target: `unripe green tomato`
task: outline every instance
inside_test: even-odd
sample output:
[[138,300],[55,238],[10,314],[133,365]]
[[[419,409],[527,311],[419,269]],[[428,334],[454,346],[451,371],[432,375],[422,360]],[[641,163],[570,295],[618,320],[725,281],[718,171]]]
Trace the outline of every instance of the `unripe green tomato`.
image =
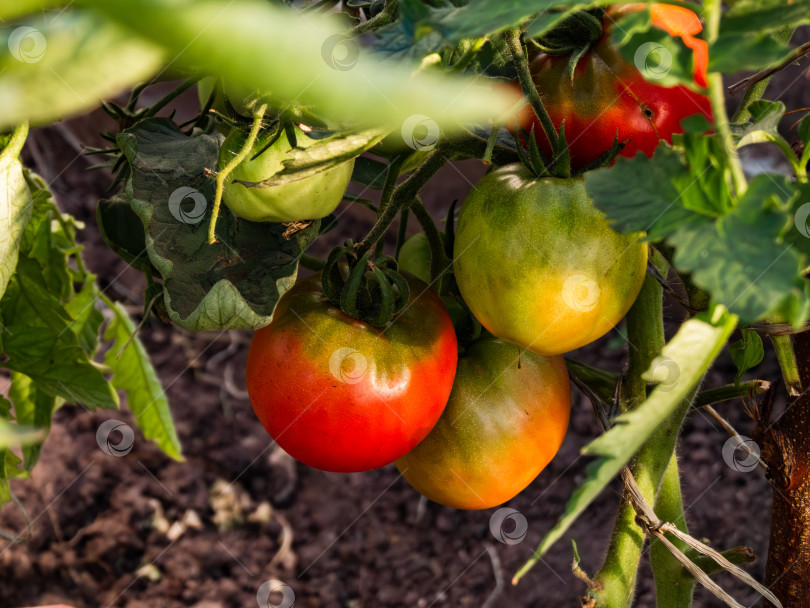
[[456,231],[454,263],[455,276],[461,295],[482,326],[496,336],[542,355],[563,354],[602,337],[624,317],[637,297],[645,278],[648,250],[642,234],[618,234],[587,195],[583,179],[536,178],[520,163],[500,167],[480,180],[462,206]]
[[401,248],[397,260],[399,269],[409,272],[426,283],[431,284],[431,255],[430,246],[425,232],[420,232],[407,239]]
[[[285,132],[269,147],[256,158],[251,160],[254,155],[265,147],[270,139],[266,136],[259,136],[246,159],[236,167],[225,187],[223,201],[235,215],[251,221],[262,222],[289,222],[321,218],[332,212],[341,201],[351,177],[354,164],[354,158],[320,173],[295,181],[268,187],[249,187],[234,181],[258,182],[268,179],[284,168],[282,162],[290,157],[291,145]],[[232,129],[223,143],[219,155],[219,168],[223,168],[237,155],[247,140],[248,134],[238,129]],[[297,148],[306,148],[315,144],[316,140],[310,138],[302,131],[295,127]]]

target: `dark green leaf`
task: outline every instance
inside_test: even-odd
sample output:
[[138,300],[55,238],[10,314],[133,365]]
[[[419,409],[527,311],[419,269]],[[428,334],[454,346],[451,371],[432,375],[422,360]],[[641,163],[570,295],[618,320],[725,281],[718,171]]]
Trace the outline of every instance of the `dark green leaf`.
[[[114,200],[129,203],[144,227],[146,248],[150,261],[164,279],[164,301],[172,321],[185,328],[195,330],[255,329],[269,323],[279,298],[295,282],[298,260],[302,251],[318,233],[318,221],[286,240],[282,235],[286,228],[283,224],[250,222],[236,217],[223,205],[217,227],[218,244],[208,245],[207,232],[214,195],[214,173],[217,167],[218,139],[209,135],[185,136],[168,119],[149,119],[120,134],[118,139],[131,165],[132,175],[125,189]],[[194,209],[186,209],[183,204],[193,205]]]
[[356,159],[351,179],[351,182],[375,189],[383,189],[388,167],[387,164],[378,161],[364,156],[362,156]]

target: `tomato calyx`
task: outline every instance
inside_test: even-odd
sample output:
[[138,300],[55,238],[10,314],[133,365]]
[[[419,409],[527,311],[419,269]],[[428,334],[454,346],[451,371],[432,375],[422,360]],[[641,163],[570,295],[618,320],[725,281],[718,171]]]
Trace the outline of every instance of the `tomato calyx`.
[[606,11],[603,7],[586,11],[578,11],[563,20],[555,27],[544,35],[535,39],[531,39],[531,43],[540,51],[549,55],[570,55],[568,70],[569,76],[573,81],[576,66],[581,58],[594,47],[601,38],[603,33],[602,24]]
[[[322,271],[321,279],[323,292],[332,304],[338,307],[348,316],[365,321],[378,328],[386,326],[396,314],[403,310],[410,296],[410,289],[404,277],[398,273],[396,260],[389,256],[379,256],[373,259],[374,251],[370,250],[358,257],[354,241],[348,239],[343,246],[335,248],[330,254]],[[344,257],[348,263],[343,262]]]

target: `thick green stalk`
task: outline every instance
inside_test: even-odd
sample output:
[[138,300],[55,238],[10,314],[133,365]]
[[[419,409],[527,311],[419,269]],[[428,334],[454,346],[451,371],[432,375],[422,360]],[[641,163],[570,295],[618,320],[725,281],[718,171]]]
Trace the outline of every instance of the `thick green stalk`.
[[[684,576],[684,567],[660,541],[652,540],[650,550],[650,560],[656,588],[656,608],[691,608],[695,582],[691,576]],[[688,533],[684,512],[677,458],[677,453],[673,452],[664,474],[654,506],[654,510],[659,519],[673,524],[682,531]],[[679,539],[669,538],[685,554],[690,548]]]
[[[637,299],[627,316],[627,330],[630,353],[628,370],[623,384],[621,408],[625,410],[642,404],[647,397],[647,382],[641,377],[664,346],[662,285],[649,274]],[[625,491],[622,500],[605,562],[594,578],[598,588],[590,590],[590,597],[595,600],[595,608],[625,608],[631,606],[634,593],[637,569],[646,535],[635,521],[636,514]],[[642,494],[649,503],[654,503],[659,485],[671,458],[680,425],[689,405],[688,400],[644,445],[630,466]],[[660,253],[653,251],[652,262],[665,276],[669,265]]]
[[792,398],[797,397],[801,394],[801,383],[797,361],[793,346],[791,335],[771,335],[771,339],[776,353],[778,362],[783,375],[784,381],[789,394]]

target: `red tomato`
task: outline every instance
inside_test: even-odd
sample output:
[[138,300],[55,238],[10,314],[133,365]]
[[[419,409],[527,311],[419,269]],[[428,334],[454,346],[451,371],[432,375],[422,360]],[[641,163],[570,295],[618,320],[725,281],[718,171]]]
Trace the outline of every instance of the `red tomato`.
[[457,344],[452,321],[437,295],[419,280],[408,276],[411,300],[387,328],[381,330],[365,322],[347,316],[324,297],[318,276],[301,280],[280,299],[271,324],[255,332],[247,360],[247,388],[256,415],[274,440],[293,457],[314,468],[338,472],[358,472],[382,467],[407,453],[427,435],[442,413],[451,390],[457,363]]
[[[633,63],[627,62],[610,42],[611,27],[618,18],[628,12],[647,8],[647,4],[632,4],[608,11],[603,22],[603,33],[598,43],[578,61],[572,82],[568,75],[569,56],[538,55],[530,62],[533,80],[556,129],[565,121],[565,132],[571,155],[572,170],[581,169],[609,150],[617,134],[621,142],[630,140],[621,152],[622,156],[633,157],[640,151],[650,157],[661,139],[671,143],[673,134],[681,133],[680,120],[695,114],[701,114],[711,121],[711,110],[709,98],[684,86],[666,87],[645,79]],[[705,88],[708,59],[708,43],[695,37],[703,28],[696,14],[683,7],[653,3],[650,7],[652,25],[681,38],[694,54],[694,82]],[[529,107],[521,112],[518,120],[523,128],[530,129],[534,121],[534,132],[541,150],[550,159],[551,148],[540,125]]]

